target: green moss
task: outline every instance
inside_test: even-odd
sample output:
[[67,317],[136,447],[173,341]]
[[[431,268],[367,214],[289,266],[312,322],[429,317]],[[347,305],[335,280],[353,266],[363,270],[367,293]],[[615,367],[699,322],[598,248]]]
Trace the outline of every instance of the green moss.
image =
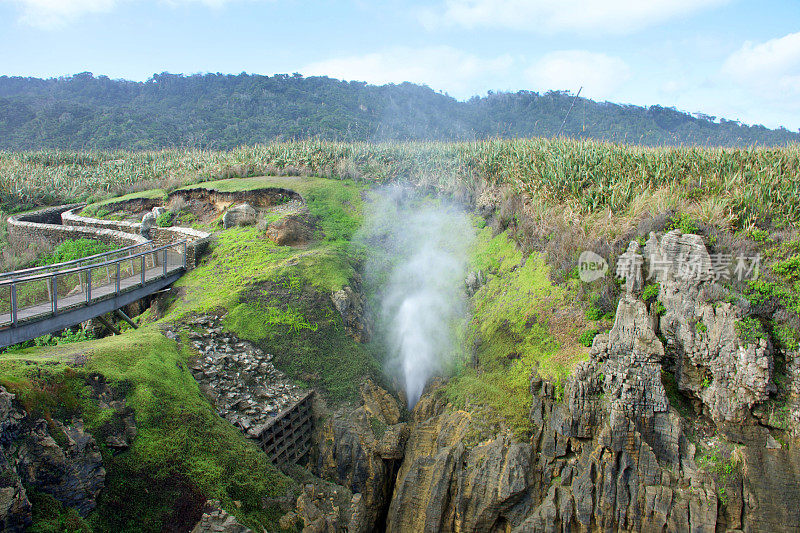
[[[476,346],[477,369],[470,366],[469,357],[465,357],[462,365],[447,387],[448,398],[458,406],[476,404],[489,406],[498,418],[519,436],[525,436],[530,430],[529,412],[531,399],[529,391],[531,374],[535,369],[546,378],[561,384],[574,364],[585,356],[584,352],[564,351],[562,345],[550,331],[550,312],[565,303],[566,292],[549,281],[549,269],[541,256],[533,254],[525,258],[505,233],[492,237],[489,228],[478,231],[471,267],[487,272],[488,280],[472,297],[473,315],[466,329],[466,346]],[[568,334],[574,340],[579,334],[575,331]]]
[[735,329],[740,339],[744,342],[748,344],[758,343],[759,340],[768,338],[760,321],[753,317],[747,317],[735,323]]
[[65,507],[52,496],[27,487],[26,493],[32,505],[32,524],[26,531],[30,533],[91,533],[92,530],[85,520],[73,509]]
[[374,416],[370,416],[369,419],[370,426],[374,435],[376,439],[382,439],[388,427],[386,423]]
[[377,360],[367,346],[356,342],[348,336],[340,315],[334,307],[327,292],[321,292],[299,277],[283,277],[276,281],[265,282],[243,293],[240,302],[233,307],[224,321],[225,327],[239,336],[253,341],[266,352],[273,354],[275,364],[291,378],[314,388],[333,403],[356,401],[359,395],[359,386],[366,375],[378,380],[380,373]]
[[679,391],[674,375],[672,373],[662,369],[661,372],[661,380],[663,385],[669,402],[672,407],[677,410],[679,414],[685,418],[690,417],[694,415],[694,411],[689,400]]
[[591,347],[593,342],[594,337],[599,333],[599,329],[591,329],[584,332],[579,336],[578,340],[580,344],[587,347]]

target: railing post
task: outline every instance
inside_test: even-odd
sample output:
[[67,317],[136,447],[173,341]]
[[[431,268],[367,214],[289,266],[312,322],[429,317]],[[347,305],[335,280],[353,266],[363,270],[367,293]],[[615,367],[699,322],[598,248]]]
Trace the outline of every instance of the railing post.
[[57,291],[57,274],[53,274],[51,278],[51,282],[52,304],[52,311],[54,315],[57,314],[58,309],[57,302],[58,298]]
[[120,294],[120,264],[118,261],[116,264],[116,279],[115,284],[116,294]]
[[163,275],[166,276],[167,274],[167,255],[168,249],[164,247],[163,252]]
[[86,302],[88,306],[91,302],[91,294],[92,278],[92,274],[91,276],[92,270],[90,266],[87,272],[87,281]]
[[188,253],[187,241],[183,241],[183,267],[185,271],[187,267],[187,251]]
[[146,282],[146,254],[141,255],[141,285],[144,286]]
[[11,317],[12,327],[16,327],[17,323],[17,300],[16,283],[12,278],[11,289]]

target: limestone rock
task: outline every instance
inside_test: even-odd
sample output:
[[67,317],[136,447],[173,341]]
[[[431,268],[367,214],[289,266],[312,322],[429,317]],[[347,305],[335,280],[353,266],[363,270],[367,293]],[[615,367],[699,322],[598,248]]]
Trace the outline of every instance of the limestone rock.
[[109,387],[104,377],[98,374],[94,374],[88,377],[93,390],[93,397],[97,399],[98,405],[101,409],[114,411],[109,420],[104,423],[101,429],[101,434],[105,435],[105,444],[116,453],[122,452],[130,447],[137,434],[137,430],[134,410],[126,405],[125,396]]
[[[33,509],[16,471],[6,458],[4,454],[0,454],[0,531],[20,532],[25,530],[32,520],[31,511]],[[18,423],[24,416],[13,407],[14,395],[7,392],[4,388],[0,386],[0,443],[5,443],[14,438],[18,430]]]
[[648,269],[660,283],[659,301],[665,308],[659,322],[660,331],[667,341],[667,349],[675,359],[675,377],[679,388],[701,400],[710,415],[720,421],[744,420],[753,405],[766,399],[774,389],[772,346],[763,339],[756,343],[747,343],[738,337],[736,323],[747,316],[744,310],[728,302],[711,301],[716,291],[710,257],[700,237],[673,230],[659,240],[654,234],[647,242],[645,248],[648,258]]
[[313,238],[314,232],[314,227],[301,217],[294,215],[289,215],[278,220],[270,224],[266,230],[266,236],[277,245],[295,245],[304,244]]
[[467,294],[470,296],[474,295],[478,290],[486,281],[483,272],[479,271],[473,271],[468,274],[465,280],[465,285],[467,289]]
[[352,284],[356,287],[356,291],[348,285],[339,290],[335,291],[331,294],[331,300],[335,307],[342,317],[347,334],[358,342],[369,342],[372,334],[372,324],[369,319],[366,310],[366,299],[360,291],[360,281],[357,277]]
[[83,517],[96,507],[96,499],[104,485],[105,477],[101,454],[93,437],[85,432],[82,421],[78,419],[73,420],[71,424],[65,426],[55,421],[56,428],[61,431],[67,443],[61,448],[48,431],[46,422],[42,419],[36,419],[26,430],[23,437],[11,445],[11,453],[16,459],[18,472],[23,482],[51,495],[63,504],[75,508]]
[[258,212],[253,207],[246,203],[230,207],[223,215],[223,228],[226,229],[237,226],[255,224]]
[[241,524],[236,518],[225,511],[218,500],[208,500],[204,505],[203,510],[203,514],[201,518],[192,530],[192,533],[252,533],[252,530]]
[[343,487],[327,483],[309,483],[304,486],[302,493],[297,500],[296,510],[293,514],[303,525],[303,533],[365,533],[371,530],[365,521],[366,511],[361,494],[352,494]]
[[372,415],[377,417],[384,423],[388,425],[394,425],[400,423],[400,410],[397,402],[387,391],[376,385],[368,378],[362,385],[360,392],[364,405],[364,409]]
[[343,408],[336,412],[319,429],[319,453],[315,466],[316,473],[324,479],[329,479],[360,495],[367,530],[373,530],[384,510],[388,506],[391,492],[392,477],[397,464],[402,460],[404,447],[408,432],[405,424],[399,423],[400,410],[396,400],[384,390],[368,381],[361,388],[364,405],[354,410]]
[[148,212],[143,217],[139,232],[142,236],[149,239],[151,237],[150,233],[152,228],[156,225],[156,217],[152,212]]

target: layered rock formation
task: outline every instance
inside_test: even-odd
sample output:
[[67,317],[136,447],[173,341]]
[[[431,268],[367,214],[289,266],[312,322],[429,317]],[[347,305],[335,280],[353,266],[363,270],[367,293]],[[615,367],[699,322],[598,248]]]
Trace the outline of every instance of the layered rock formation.
[[[709,255],[700,237],[673,231],[661,237],[652,234],[643,251],[635,242],[628,249],[646,269],[629,277],[611,332],[596,336],[589,361],[579,364],[561,392],[534,373],[531,381],[533,434],[529,442],[515,442],[508,433],[485,434],[472,413],[453,410],[435,390],[426,394],[415,408],[408,439],[387,516],[387,531],[708,531],[797,531],[800,526],[800,509],[789,502],[800,501],[800,455],[792,441],[784,439],[770,422],[769,398],[774,389],[774,348],[765,339],[742,339],[735,324],[746,316],[746,309],[721,299]],[[648,305],[638,296],[647,277],[660,282],[658,301]],[[787,373],[793,395],[800,389],[795,356],[787,354]]]
[[350,527],[358,531],[373,531],[382,525],[392,492],[392,486],[397,468],[404,455],[404,446],[408,433],[408,425],[400,421],[400,409],[396,400],[384,390],[368,380],[361,387],[363,405],[353,410],[343,408],[334,413],[318,429],[319,434],[317,439],[319,452],[314,465],[315,473],[322,478],[343,486],[360,496],[358,503],[364,510],[359,523],[353,523]]

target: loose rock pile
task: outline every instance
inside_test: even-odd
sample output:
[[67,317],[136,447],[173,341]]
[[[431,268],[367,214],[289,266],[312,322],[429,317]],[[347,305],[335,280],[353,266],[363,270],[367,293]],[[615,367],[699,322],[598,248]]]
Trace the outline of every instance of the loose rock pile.
[[256,438],[276,415],[301,398],[305,391],[289,382],[286,376],[274,367],[271,355],[223,330],[220,316],[204,316],[189,321],[188,336],[192,346],[199,352],[199,357],[190,370],[203,391],[216,407],[218,414],[246,433],[248,437]]

